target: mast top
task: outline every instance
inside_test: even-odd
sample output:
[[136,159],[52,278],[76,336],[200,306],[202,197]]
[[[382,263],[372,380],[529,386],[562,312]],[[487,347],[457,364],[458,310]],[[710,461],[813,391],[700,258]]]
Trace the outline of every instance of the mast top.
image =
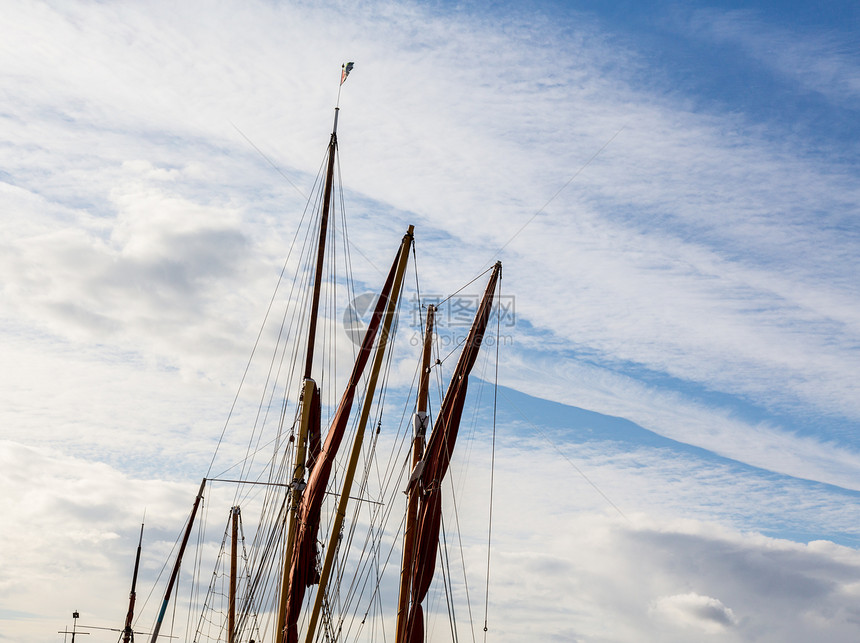
[[342,65],[342,71],[339,85],[335,111],[335,118],[333,132],[335,135],[337,127],[337,117],[342,86],[346,80],[349,74],[352,70],[354,66],[354,62],[347,62]]

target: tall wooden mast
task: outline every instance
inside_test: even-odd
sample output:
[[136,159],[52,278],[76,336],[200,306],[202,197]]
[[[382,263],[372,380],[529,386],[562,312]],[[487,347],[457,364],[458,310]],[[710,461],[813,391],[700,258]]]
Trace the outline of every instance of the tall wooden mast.
[[289,518],[286,537],[276,632],[277,640],[280,640],[286,624],[287,590],[296,532],[296,516],[305,485],[304,481],[306,469],[308,435],[311,429],[311,423],[313,400],[317,395],[317,387],[311,376],[313,364],[322,276],[323,272],[329,215],[334,174],[334,166],[337,149],[337,130],[339,107],[336,106],[332,131],[328,148],[327,164],[319,229],[316,263],[312,293],[302,394],[302,410],[293,477],[291,485],[291,497],[289,505]]
[[228,618],[227,643],[235,643],[236,631],[236,596],[237,592],[238,560],[239,519],[240,511],[239,506],[235,506],[231,508],[231,547],[229,588],[228,605]]
[[325,249],[327,237],[327,231],[333,181],[334,165],[337,147],[337,128],[339,107],[336,107],[332,132],[328,149],[328,155],[318,241],[318,245],[310,315],[304,376],[305,380],[311,378],[313,362],[321,284],[325,254]]

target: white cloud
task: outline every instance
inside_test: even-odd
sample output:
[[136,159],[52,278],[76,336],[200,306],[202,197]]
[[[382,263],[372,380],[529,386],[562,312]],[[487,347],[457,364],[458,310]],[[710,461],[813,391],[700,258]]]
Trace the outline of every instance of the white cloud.
[[[612,40],[586,15],[571,29],[521,17],[437,13],[416,4],[313,5],[252,3],[211,6],[191,2],[180,5],[17,4],[6,8],[11,29],[0,45],[0,73],[8,90],[0,154],[0,268],[4,369],[1,375],[4,436],[19,443],[65,449],[89,464],[8,445],[15,472],[52,468],[21,522],[59,529],[52,516],[69,518],[80,548],[104,547],[68,573],[100,572],[121,559],[111,518],[86,526],[85,513],[115,514],[128,473],[151,479],[167,505],[159,478],[184,479],[205,466],[299,217],[297,191],[258,157],[230,123],[235,123],[305,193],[322,154],[341,60],[358,61],[343,94],[340,135],[357,279],[376,285],[407,222],[416,223],[422,293],[450,293],[473,275],[623,126],[621,133],[505,249],[505,293],[516,295],[519,322],[502,381],[534,395],[626,418],[654,432],[766,470],[856,489],[860,444],[856,442],[858,337],[857,245],[851,222],[860,198],[852,168],[822,153],[815,143],[764,131],[752,115],[696,112],[692,101],[651,80],[631,82],[648,65],[636,51]],[[665,525],[688,503],[697,519],[757,530],[780,522],[800,531],[823,515],[822,529],[849,535],[851,513],[838,517],[839,496],[792,481],[805,493],[797,514],[774,488],[787,483],[705,466],[695,458],[661,466],[660,452],[642,450],[587,455],[601,486],[626,509],[647,513],[658,526],[627,525],[590,514],[606,505],[598,498],[564,525],[571,542],[529,536],[526,528],[573,511],[529,506],[530,523],[513,511],[507,517],[499,578],[501,613],[531,618],[514,599],[519,582],[534,596],[573,596],[573,604],[548,608],[546,640],[685,640],[681,632],[658,630],[657,616],[726,626],[712,635],[776,641],[793,631],[811,641],[824,631],[850,641],[855,552],[814,543],[806,546]],[[852,60],[819,43],[799,43],[774,63],[804,86],[843,102],[854,95]],[[800,610],[794,597],[779,595],[752,616],[742,563],[758,557],[768,574],[807,564],[789,580],[820,602]],[[770,30],[757,42],[729,16],[711,30],[764,61],[763,47],[786,44],[786,35]],[[515,477],[539,496],[545,493],[546,473],[531,463]],[[20,563],[48,570],[60,546],[51,540]],[[83,500],[72,517],[58,510],[71,499],[43,491],[55,485],[74,490]],[[724,406],[691,399],[685,387],[723,395]],[[726,577],[700,556],[725,550]],[[740,419],[732,402],[757,408],[762,422]],[[240,398],[238,425],[253,425],[250,401]],[[241,449],[240,439],[228,433],[225,458]],[[410,381],[414,367],[401,360],[397,380]],[[137,509],[129,507],[124,530],[133,531]],[[768,632],[781,610],[793,619]],[[20,480],[7,478],[3,488],[20,494]],[[112,488],[106,500],[85,482]],[[708,500],[710,484],[728,501]],[[27,612],[27,593],[12,608]],[[640,583],[634,593],[619,578]],[[777,415],[797,418],[784,427]]]
[[[628,514],[628,519],[580,508],[582,493],[540,492],[541,480],[526,478],[509,469],[510,463],[536,462],[504,446],[500,453],[492,556],[489,622],[491,636],[505,642],[538,636],[543,640],[636,641],[686,641],[699,630],[715,641],[783,641],[852,641],[856,634],[857,573],[860,563],[856,550],[820,541],[806,545],[765,537],[690,518],[657,517],[646,512]],[[145,598],[191,505],[196,485],[137,480],[106,466],[5,442],[0,444],[4,516],[0,539],[4,551],[20,552],[5,563],[0,579],[5,610],[32,613],[30,619],[4,617],[4,633],[26,643],[44,639],[44,632],[62,629],[70,611],[78,609],[85,624],[112,626],[122,620],[142,510],[147,512],[138,608],[145,624],[160,600],[158,594]],[[471,493],[461,497],[460,512],[475,622],[480,629],[484,613],[479,604],[486,561],[485,536],[474,525],[486,522],[486,510]],[[220,542],[222,525],[215,491],[207,493],[208,539]],[[483,455],[473,460],[467,477],[472,488],[488,477]],[[553,460],[539,454],[558,481],[570,477]],[[458,559],[456,539],[449,533],[452,560]],[[591,474],[605,480],[609,470],[605,465]],[[462,583],[455,581],[455,592],[462,595]],[[461,626],[468,621],[461,606]]]
[[606,369],[572,359],[563,359],[543,353],[523,359],[516,355],[509,358],[504,384],[532,395],[613,416],[623,417],[649,430],[682,443],[700,447],[719,455],[767,470],[857,490],[857,474],[860,463],[857,448],[819,437],[797,435],[766,423],[745,421],[728,411],[688,400],[682,395],[650,386]]
[[[854,247],[839,235],[807,224],[810,210],[838,219],[859,198],[841,169],[802,160],[803,150],[780,148],[767,139],[730,133],[740,117],[691,113],[669,99],[629,88],[624,79],[600,74],[607,49],[586,21],[568,48],[580,46],[571,69],[560,70],[549,82],[536,72],[558,57],[551,30],[544,45],[531,42],[526,24],[501,36],[491,24],[452,27],[448,19],[418,14],[411,8],[376,9],[390,22],[368,23],[350,14],[333,26],[365,55],[348,87],[342,128],[345,179],[369,195],[418,214],[419,243],[448,265],[433,281],[449,292],[463,281],[449,267],[480,265],[622,124],[627,128],[572,186],[510,246],[509,282],[530,322],[610,360],[620,359],[787,409],[798,399],[856,417],[856,395],[849,378],[829,375],[849,372],[858,328],[851,266]],[[232,215],[245,223],[240,237],[202,236],[195,242],[217,254],[200,256],[196,266],[162,264],[156,272],[136,270],[145,279],[171,279],[161,310],[177,304],[188,268],[219,271],[223,242],[265,238],[248,225],[252,209],[202,198],[200,180],[221,182],[240,167],[223,167],[210,146],[189,164],[197,174],[179,168],[169,137],[179,136],[186,155],[205,139],[224,149],[245,147],[227,123],[237,120],[266,151],[303,167],[313,167],[321,150],[309,132],[325,127],[329,116],[313,127],[301,108],[326,102],[320,91],[282,102],[276,92],[306,90],[322,59],[293,70],[280,89],[260,80],[277,48],[266,38],[282,21],[303,20],[316,25],[324,14],[292,7],[243,12],[230,18],[263,35],[254,45],[224,28],[216,12],[208,23],[183,30],[157,13],[144,17],[128,6],[115,9],[129,36],[101,31],[102,13],[81,11],[76,30],[54,15],[58,36],[48,51],[32,52],[27,69],[46,86],[57,86],[61,70],[43,63],[83,45],[81,29],[106,65],[133,69],[131,74],[108,73],[126,91],[100,93],[99,69],[69,69],[66,75],[81,75],[66,99],[60,94],[31,97],[44,104],[85,104],[75,115],[75,138],[49,113],[35,119],[50,129],[27,128],[45,145],[60,138],[57,151],[74,150],[82,141],[133,176],[84,174],[82,183],[99,180],[88,194],[75,187],[75,196],[125,214],[107,224],[114,239],[171,212]],[[66,303],[54,309],[64,319],[109,328],[110,319]],[[173,257],[182,238],[172,234],[162,237],[137,236],[126,252],[140,251],[145,238]],[[456,244],[421,241],[428,224],[454,236]],[[221,69],[217,82],[195,69],[204,53]],[[465,239],[464,233],[488,218],[495,222],[484,239]],[[433,110],[430,90],[470,100],[446,101],[447,110]],[[155,105],[127,98],[170,93]],[[359,246],[368,249],[369,233],[352,226]],[[304,34],[287,45],[291,56],[308,43]],[[138,138],[144,121],[156,136],[145,143]],[[490,64],[498,71],[492,84],[480,79]],[[422,46],[397,50],[410,33]],[[246,181],[237,197],[245,200],[256,185]],[[102,116],[112,119],[112,129],[94,128]],[[222,270],[242,273],[244,264],[227,263]],[[79,151],[57,167],[81,163]],[[258,105],[249,128],[245,122],[250,104]],[[635,59],[633,52],[620,50],[612,58]],[[366,40],[379,30],[393,40]],[[269,104],[283,103],[283,116],[276,116]],[[366,161],[348,162],[360,148]],[[100,105],[111,105],[108,115],[92,111]],[[23,38],[22,51],[35,45]],[[463,46],[472,54],[464,65]],[[505,65],[496,57],[503,47]]]
[[856,635],[856,611],[850,601],[854,591],[851,576],[858,563],[825,561],[814,547],[744,535],[692,520],[657,525],[643,516],[634,516],[631,524],[601,516],[581,515],[565,518],[547,518],[533,528],[535,539],[495,542],[490,630],[506,641],[538,636],[544,640],[634,641],[686,641],[704,634],[708,641],[815,641],[824,636],[830,640],[849,641]]
[[708,633],[717,633],[737,625],[737,620],[732,610],[724,605],[719,599],[700,595],[691,593],[662,597],[655,601],[652,608],[654,614],[682,626],[690,626]]
[[838,34],[826,31],[816,32],[810,29],[807,33],[799,34],[795,31],[766,24],[752,11],[735,11],[723,13],[712,11],[700,11],[693,15],[692,24],[697,30],[719,42],[739,47],[762,66],[795,83],[806,91],[819,93],[831,101],[853,108],[860,93],[860,68],[851,53],[851,44],[842,40]]
[[174,483],[134,480],[107,466],[3,441],[0,446],[3,523],[0,527],[0,543],[7,554],[0,577],[0,588],[4,609],[30,614],[26,620],[4,617],[2,631],[7,638],[25,641],[42,640],[52,632],[63,628],[73,610],[79,610],[88,624],[114,626],[121,621],[127,608],[122,599],[127,596],[138,530],[146,507],[154,508],[147,517],[147,547],[142,575],[150,582],[162,563],[158,559],[165,545],[169,549],[177,524],[181,523],[187,510],[186,488]]

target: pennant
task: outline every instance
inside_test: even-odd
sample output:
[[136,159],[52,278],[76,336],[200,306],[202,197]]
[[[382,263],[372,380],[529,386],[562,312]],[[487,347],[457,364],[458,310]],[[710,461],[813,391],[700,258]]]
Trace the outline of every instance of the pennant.
[[342,75],[340,84],[342,85],[345,81],[352,70],[354,66],[354,62],[347,62],[342,67]]

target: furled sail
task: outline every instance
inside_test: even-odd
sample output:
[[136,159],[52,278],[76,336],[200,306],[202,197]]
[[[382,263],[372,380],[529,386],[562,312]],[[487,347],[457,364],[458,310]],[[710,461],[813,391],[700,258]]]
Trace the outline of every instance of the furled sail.
[[312,470],[320,453],[321,447],[321,403],[319,387],[314,384],[310,401],[309,422],[309,426],[307,440],[307,460],[306,467],[308,471]]
[[325,440],[311,472],[299,509],[296,535],[291,561],[288,586],[282,590],[287,593],[285,627],[280,640],[286,643],[296,643],[298,639],[298,621],[307,587],[317,582],[316,559],[316,544],[322,503],[336,455],[342,441],[349,418],[356,389],[370,355],[382,317],[388,303],[400,254],[404,249],[400,248],[378,299],[354,365],[353,370]]
[[499,261],[494,267],[441,407],[438,417],[421,461],[411,479],[412,493],[418,493],[420,498],[416,529],[417,541],[410,566],[411,598],[406,626],[397,634],[399,643],[422,643],[424,634],[422,602],[426,595],[434,575],[441,520],[441,483],[449,467],[451,457],[457,437],[467,391],[468,379],[477,357],[491,313],[496,285],[502,269]]

